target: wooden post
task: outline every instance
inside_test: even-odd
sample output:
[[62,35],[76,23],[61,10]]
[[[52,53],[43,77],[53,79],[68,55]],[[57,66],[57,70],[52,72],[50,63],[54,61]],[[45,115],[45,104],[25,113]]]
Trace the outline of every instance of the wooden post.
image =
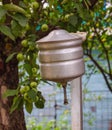
[[71,109],[72,123],[72,130],[83,130],[83,122],[82,113],[83,115],[82,110],[82,90],[81,81],[81,77],[79,77],[75,79],[71,82],[72,91],[71,94],[71,101],[72,99],[71,104]]

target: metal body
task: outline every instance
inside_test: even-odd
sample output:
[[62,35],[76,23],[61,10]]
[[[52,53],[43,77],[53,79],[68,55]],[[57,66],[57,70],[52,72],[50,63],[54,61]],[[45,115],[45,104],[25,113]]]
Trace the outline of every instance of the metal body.
[[75,34],[71,34],[64,30],[53,30],[49,35],[38,41],[37,40],[38,46],[40,51],[39,52],[40,70],[42,78],[48,80],[54,81],[62,83],[65,83],[77,77],[81,76],[84,72],[84,67],[83,54],[82,43],[82,39],[79,35]]
[[73,80],[71,83],[72,89],[72,102],[71,106],[72,120],[72,130],[81,130],[83,129],[82,116],[82,97],[81,78],[79,78],[83,75],[84,71],[83,51],[82,46],[81,46],[83,41],[85,40],[86,34],[87,33],[68,33],[67,31],[63,30],[54,30],[45,37],[41,39],[38,41],[37,42],[39,50],[39,54],[40,68],[41,77],[44,79],[58,82],[62,83],[64,89],[65,95],[65,101],[63,102],[67,103],[66,96],[66,92],[65,87],[67,82]]

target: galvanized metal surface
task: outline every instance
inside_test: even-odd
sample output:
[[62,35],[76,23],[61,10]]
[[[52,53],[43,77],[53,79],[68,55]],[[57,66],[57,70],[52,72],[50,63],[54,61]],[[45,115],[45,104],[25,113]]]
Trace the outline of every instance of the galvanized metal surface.
[[42,78],[48,80],[64,83],[65,83],[71,80],[80,76],[84,73],[84,67],[83,54],[82,43],[82,39],[80,35],[76,34],[71,34],[64,30],[54,30],[47,36],[37,41],[38,46],[40,51],[39,52],[40,70]]
[[[42,43],[46,42],[50,42],[53,43],[51,42],[62,41],[66,41],[76,39],[78,39],[83,38],[81,36],[75,33],[75,35],[71,35],[71,33],[69,33],[66,31],[62,29],[59,29],[51,31],[48,35],[36,42]],[[73,32],[72,34],[74,34]]]

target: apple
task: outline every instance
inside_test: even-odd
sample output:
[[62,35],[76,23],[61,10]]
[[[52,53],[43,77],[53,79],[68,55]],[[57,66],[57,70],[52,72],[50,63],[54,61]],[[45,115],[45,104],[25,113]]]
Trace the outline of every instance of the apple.
[[26,58],[29,62],[31,59],[30,54],[29,56],[28,54]]
[[99,27],[99,23],[98,24],[97,22],[96,27]]
[[28,47],[28,42],[25,38],[23,41],[22,39],[21,45],[24,47]]
[[21,88],[20,89],[20,93],[23,94],[25,93],[25,91],[23,87]]
[[30,86],[24,86],[24,91],[26,92],[30,90]]
[[41,30],[44,32],[48,30],[49,28],[47,24],[43,24],[41,27]]
[[26,24],[25,28],[27,31],[30,30],[30,25],[28,24]]
[[27,102],[32,102],[32,100],[28,95],[26,92],[23,96],[25,100],[29,101]]
[[35,48],[33,45],[30,45],[29,48],[29,50],[33,51]]
[[31,88],[33,88],[37,87],[37,82],[33,81],[30,83]]
[[66,14],[64,18],[65,21],[67,22],[68,21],[70,16],[72,16],[70,14]]
[[100,41],[105,42],[106,40],[106,38],[104,38]]
[[30,98],[29,97],[27,93],[23,93],[25,94],[23,96],[25,100],[29,101]]
[[32,72],[33,74],[37,73],[37,68],[32,68]]
[[30,86],[25,86],[20,88],[20,93],[23,94],[29,91],[30,90]]
[[22,53],[18,53],[17,55],[17,59],[18,61],[22,61],[24,59],[24,55]]
[[38,9],[39,7],[39,3],[35,1],[31,3],[33,4],[32,5],[34,9]]
[[91,35],[87,38],[92,39],[94,37]]
[[48,16],[48,11],[46,10],[44,10],[44,15],[47,16]]

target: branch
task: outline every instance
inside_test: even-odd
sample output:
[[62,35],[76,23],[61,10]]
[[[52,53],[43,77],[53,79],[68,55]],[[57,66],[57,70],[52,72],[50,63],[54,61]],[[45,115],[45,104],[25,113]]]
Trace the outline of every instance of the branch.
[[110,84],[109,83],[108,78],[107,78],[105,73],[103,69],[102,68],[98,63],[92,56],[93,55],[85,54],[86,55],[90,58],[100,71],[102,74],[104,78],[108,88],[112,93],[112,89]]
[[[92,61],[93,58],[90,50],[87,50],[86,54],[84,51],[84,55],[88,56]],[[110,76],[111,76],[110,73],[109,73],[100,66],[98,62],[97,63],[100,68],[101,68],[104,73]],[[91,55],[92,59],[90,57]],[[94,60],[96,61],[95,58]]]
[[82,0],[84,1],[82,2],[85,8],[86,7],[87,9],[87,5],[91,11],[95,5],[98,1],[99,0],[90,0],[89,4],[90,3],[89,5],[88,2],[86,0]]
[[19,1],[17,0],[3,0],[3,4],[10,4],[12,2],[14,4],[18,5],[19,3]]
[[94,25],[95,32],[97,36],[100,43],[101,43],[102,47],[105,52],[106,57],[108,65],[109,71],[110,75],[111,73],[111,64],[109,58],[108,51],[105,46],[101,39],[99,34],[96,29],[96,26]]

